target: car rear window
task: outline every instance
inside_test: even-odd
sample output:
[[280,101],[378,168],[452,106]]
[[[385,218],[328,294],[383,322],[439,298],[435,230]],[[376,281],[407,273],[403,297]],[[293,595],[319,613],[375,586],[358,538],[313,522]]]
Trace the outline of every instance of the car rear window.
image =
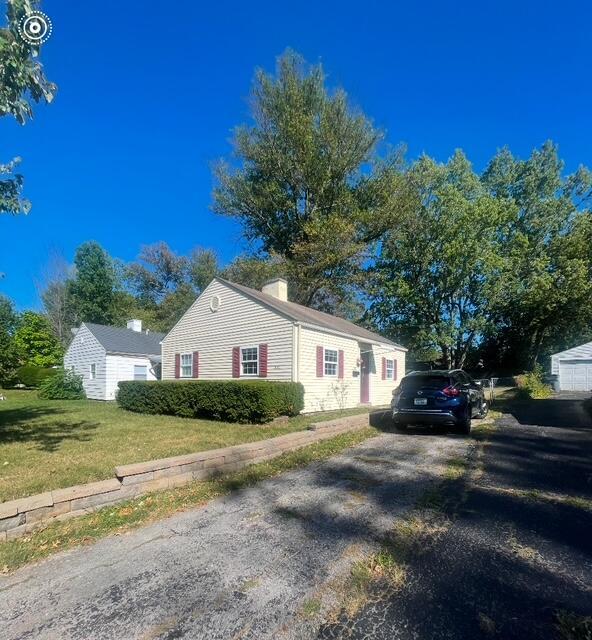
[[423,375],[419,376],[412,376],[403,379],[401,383],[404,389],[425,388],[436,388],[441,389],[450,385],[451,381],[449,377],[438,375]]

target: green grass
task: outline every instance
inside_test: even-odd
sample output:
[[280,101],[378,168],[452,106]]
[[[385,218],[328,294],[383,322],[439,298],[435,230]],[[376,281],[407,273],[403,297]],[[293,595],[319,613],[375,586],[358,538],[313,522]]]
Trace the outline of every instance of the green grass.
[[71,401],[39,400],[35,391],[6,391],[7,400],[0,402],[0,502],[55,489],[113,477],[114,466],[173,456],[260,440],[300,430],[319,420],[367,412],[363,409],[298,416],[282,424],[247,425],[155,415],[136,414],[122,410],[114,403],[87,400]]
[[305,601],[302,607],[302,612],[304,616],[309,618],[315,616],[319,614],[321,610],[321,601],[317,599],[310,599]]
[[111,534],[119,534],[131,529],[168,516],[179,511],[200,506],[214,498],[252,485],[260,481],[312,462],[326,459],[377,434],[377,429],[368,428],[335,437],[280,456],[270,461],[250,466],[236,473],[202,482],[195,482],[180,488],[154,493],[110,507],[106,507],[86,516],[62,522],[56,522],[28,536],[0,544],[0,572],[6,573],[28,563],[39,560],[53,553],[97,540]]

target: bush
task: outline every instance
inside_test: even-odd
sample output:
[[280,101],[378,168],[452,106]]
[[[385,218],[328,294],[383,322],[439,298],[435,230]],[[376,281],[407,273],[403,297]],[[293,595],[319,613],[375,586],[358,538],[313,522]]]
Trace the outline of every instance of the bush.
[[542,369],[538,364],[533,371],[516,377],[516,383],[522,395],[534,399],[544,399],[550,397],[553,391],[551,387],[544,382],[544,375]]
[[18,368],[16,374],[18,382],[29,388],[38,388],[44,380],[55,375],[59,370],[55,368],[48,368],[31,365],[26,365]]
[[139,413],[174,415],[184,417],[203,417],[231,422],[250,423],[264,423],[282,415],[296,416],[303,409],[304,387],[299,383],[264,381],[127,381],[119,383],[117,401],[122,408]]
[[84,399],[86,396],[83,387],[83,381],[81,376],[69,370],[57,369],[55,375],[47,378],[41,382],[38,395],[40,399],[61,400],[71,400]]

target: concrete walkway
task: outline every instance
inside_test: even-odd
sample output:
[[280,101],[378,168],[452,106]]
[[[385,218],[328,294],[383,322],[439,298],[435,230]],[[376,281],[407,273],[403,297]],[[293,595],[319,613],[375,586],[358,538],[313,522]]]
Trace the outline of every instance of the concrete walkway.
[[316,631],[304,623],[303,606],[322,582],[348,570],[355,554],[372,546],[432,483],[439,482],[446,460],[466,454],[471,440],[435,434],[410,436],[384,433],[326,462],[285,474],[244,491],[123,536],[108,538],[94,545],[64,553],[0,579],[0,617],[3,640],[30,639],[156,639],[189,638],[226,639],[304,638]]

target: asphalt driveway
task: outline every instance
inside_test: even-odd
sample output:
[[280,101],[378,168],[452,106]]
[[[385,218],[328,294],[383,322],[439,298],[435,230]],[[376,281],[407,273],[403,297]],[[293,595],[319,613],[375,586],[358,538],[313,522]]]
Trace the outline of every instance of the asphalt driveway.
[[515,404],[504,418],[462,486],[453,488],[447,497],[446,509],[453,524],[428,551],[415,553],[409,561],[409,580],[405,587],[394,594],[377,586],[370,603],[354,616],[342,616],[338,622],[324,622],[317,638],[386,639],[462,639],[475,638],[587,640],[592,637],[592,619],[582,620],[592,613],[592,418],[583,408],[584,394],[560,394],[548,400]]
[[245,639],[314,637],[320,621],[305,615],[307,604],[320,585],[349,570],[353,558],[374,547],[392,525],[393,520],[413,506],[421,493],[440,481],[447,459],[465,455],[471,442],[461,437],[427,434],[415,438],[386,433],[331,459],[262,483],[254,487],[120,537],[111,537],[94,545],[64,553],[0,579],[1,639],[106,639],[238,638]]

